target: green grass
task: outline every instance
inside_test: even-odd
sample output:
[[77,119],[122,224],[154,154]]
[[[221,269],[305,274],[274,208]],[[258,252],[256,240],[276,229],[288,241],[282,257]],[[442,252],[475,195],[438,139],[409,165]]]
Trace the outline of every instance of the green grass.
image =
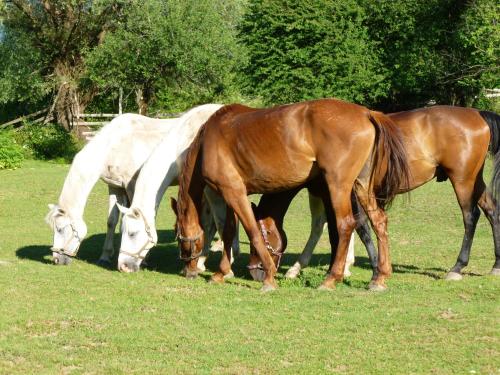
[[[289,248],[278,278],[280,289],[267,295],[259,292],[260,284],[250,280],[245,268],[248,257],[247,237],[241,234],[243,255],[234,263],[236,278],[221,286],[208,284],[209,271],[194,281],[182,279],[173,232],[173,216],[165,200],[159,213],[160,245],[153,250],[151,262],[155,268],[135,274],[123,274],[94,265],[103,245],[107,205],[105,184],[99,182],[89,198],[85,215],[89,233],[80,250],[79,259],[67,267],[50,265],[51,231],[43,221],[48,204],[56,200],[69,166],[29,161],[20,170],[0,172],[0,374],[120,374],[139,373],[213,374],[326,373],[369,374],[500,374],[500,279],[488,275],[494,260],[491,231],[484,217],[480,219],[466,276],[462,282],[445,282],[442,278],[455,261],[462,238],[462,219],[449,183],[430,183],[412,193],[408,203],[399,198],[389,213],[392,256],[394,271],[387,293],[377,294],[366,291],[370,275],[366,254],[357,241],[357,262],[352,276],[333,293],[315,290],[323,279],[329,258],[327,235],[323,236],[310,268],[296,281],[283,280],[283,274],[293,262],[307,239],[310,221],[306,194],[301,194],[293,203],[286,220]],[[215,271],[220,254],[215,254],[207,264]],[[170,189],[167,196],[176,194],[177,189]]]

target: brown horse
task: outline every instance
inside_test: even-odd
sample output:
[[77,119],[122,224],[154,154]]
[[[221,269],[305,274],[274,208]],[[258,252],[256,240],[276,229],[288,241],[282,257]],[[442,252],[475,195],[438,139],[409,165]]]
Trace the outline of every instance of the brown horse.
[[[411,169],[410,190],[418,187],[436,177],[438,181],[444,181],[449,178],[455,191],[457,199],[462,211],[465,231],[461,249],[456,263],[447,275],[447,279],[457,280],[461,278],[461,271],[468,264],[473,237],[480,212],[478,206],[483,210],[491,225],[494,239],[495,261],[491,274],[500,275],[500,219],[498,205],[498,193],[500,189],[500,117],[495,113],[466,108],[440,106],[387,115],[398,125],[404,135],[404,143]],[[262,196],[258,209],[261,229],[269,239],[267,246],[271,248],[286,245],[280,236],[284,236],[283,226],[283,217],[293,196],[286,192],[270,197]],[[487,190],[482,176],[485,159],[489,151],[495,158],[491,189]],[[370,255],[371,238],[366,235],[368,228],[363,224],[358,232]],[[254,268],[258,261],[254,255],[250,262],[249,268]],[[336,236],[335,229],[329,227],[331,235]],[[301,256],[302,259],[310,259],[310,253]],[[279,257],[274,256],[275,265],[279,263]],[[280,253],[286,251],[284,247],[280,248]],[[329,206],[325,204],[328,217]],[[316,220],[320,226],[323,222]]]
[[213,282],[223,282],[224,276],[232,274],[229,259],[230,244],[235,232],[236,214],[262,262],[265,274],[263,290],[273,290],[276,286],[274,278],[276,268],[267,250],[246,195],[257,193],[269,193],[293,189],[306,183],[320,174],[324,176],[335,213],[339,242],[333,266],[322,287],[333,288],[336,281],[342,280],[348,244],[355,224],[350,199],[353,188],[376,229],[379,242],[378,277],[370,283],[373,289],[385,289],[384,281],[391,273],[386,230],[387,218],[376,197],[389,203],[408,178],[406,158],[397,127],[385,116],[361,106],[333,99],[323,99],[265,109],[254,109],[240,105],[230,105],[222,108],[211,117],[200,131],[189,149],[179,183],[178,203],[175,209],[177,217],[177,233],[180,249],[180,257],[187,263],[187,276],[196,274],[196,260],[203,245],[203,230],[200,223],[202,193],[206,183],[221,195],[228,205],[223,238],[225,248],[220,265],[220,271],[212,276]]

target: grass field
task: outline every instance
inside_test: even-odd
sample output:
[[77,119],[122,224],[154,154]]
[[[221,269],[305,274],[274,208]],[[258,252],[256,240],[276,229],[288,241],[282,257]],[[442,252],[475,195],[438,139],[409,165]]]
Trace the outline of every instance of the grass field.
[[[297,281],[284,280],[283,275],[307,240],[310,221],[306,194],[301,194],[293,203],[286,220],[289,246],[278,280],[280,288],[275,293],[261,294],[260,283],[251,281],[245,267],[248,257],[247,237],[241,234],[243,254],[235,261],[234,270],[237,277],[220,286],[208,284],[209,271],[191,282],[178,275],[181,269],[173,231],[173,215],[165,201],[159,213],[159,244],[153,251],[150,269],[134,274],[125,274],[95,266],[104,240],[107,199],[105,185],[99,182],[89,198],[85,215],[89,233],[80,250],[78,259],[67,267],[52,265],[50,261],[51,231],[43,221],[48,204],[56,201],[69,166],[30,161],[17,171],[0,171],[0,374],[7,374],[276,374],[309,374],[332,373],[363,374],[500,374],[500,278],[488,275],[494,260],[491,231],[484,217],[479,222],[470,262],[462,282],[446,282],[442,278],[455,261],[462,238],[462,220],[450,184],[432,182],[412,193],[409,202],[399,198],[388,214],[394,274],[388,283],[389,291],[379,294],[366,291],[370,275],[366,252],[357,244],[357,256],[352,276],[333,292],[315,290],[323,279],[329,258],[327,235],[323,236],[311,265]],[[207,262],[210,269],[215,271],[220,254],[216,254]],[[176,194],[176,188],[168,190],[168,196]]]

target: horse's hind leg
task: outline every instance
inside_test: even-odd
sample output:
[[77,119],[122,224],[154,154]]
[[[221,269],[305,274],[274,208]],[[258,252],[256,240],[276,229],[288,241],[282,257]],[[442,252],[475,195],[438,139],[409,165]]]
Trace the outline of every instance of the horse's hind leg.
[[[335,246],[337,239],[333,239],[332,254],[333,262],[329,274],[320,287],[322,289],[329,289],[335,287],[335,283],[343,280],[348,248],[352,233],[355,227],[355,220],[352,211],[350,196],[352,188],[345,188],[350,185],[333,172],[325,173],[325,179],[327,183],[329,192],[329,197],[333,207],[333,212],[335,217],[336,227],[338,235],[338,246]],[[330,232],[334,231],[333,228]]]
[[108,186],[109,196],[109,202],[107,224],[107,231],[102,253],[97,263],[102,266],[111,266],[111,260],[114,253],[113,239],[117,223],[119,222],[120,213],[116,204],[117,202],[125,206],[128,206],[128,201],[126,193],[124,189],[110,186]]
[[465,231],[460,252],[456,262],[446,276],[446,280],[462,280],[461,270],[469,263],[470,252],[477,223],[480,216],[480,211],[477,204],[478,204],[479,198],[486,189],[481,177],[474,181],[469,181],[456,178],[452,175],[450,175],[450,180],[452,183],[460,206],[462,211],[464,226]]
[[321,236],[327,220],[326,218],[325,207],[322,201],[322,199],[311,194],[309,194],[309,204],[311,216],[311,231],[307,242],[297,262],[289,269],[285,275],[286,278],[294,279],[300,274],[301,269],[307,267],[310,261],[313,252]]
[[356,231],[366,249],[373,272],[372,279],[376,279],[378,271],[377,263],[378,265],[377,251],[371,238],[370,229],[368,221],[368,217],[356,198],[353,204],[353,208],[355,208],[355,215],[357,224]]
[[369,290],[381,291],[386,289],[385,280],[389,278],[392,272],[388,242],[387,221],[387,216],[383,210],[378,205],[375,196],[371,194],[365,189],[358,185],[356,192],[359,202],[367,214],[369,218],[377,238],[378,246],[378,259],[377,266],[378,272],[374,274],[369,286]]
[[495,254],[495,263],[490,274],[500,276],[500,218],[496,204],[495,200],[486,189],[481,196],[478,203],[481,209],[482,209],[491,225],[493,234]]

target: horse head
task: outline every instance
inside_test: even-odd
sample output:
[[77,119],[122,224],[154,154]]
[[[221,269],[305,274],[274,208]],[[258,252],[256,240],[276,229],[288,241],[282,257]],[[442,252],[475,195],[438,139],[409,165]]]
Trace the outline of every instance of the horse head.
[[[199,257],[202,255],[204,243],[204,232],[200,225],[187,225],[189,220],[180,220],[180,216],[178,213],[178,202],[173,198],[171,198],[171,206],[175,214],[176,218],[175,226],[176,236],[179,246],[179,258],[186,263],[185,274],[187,278],[195,278],[198,274],[199,271],[197,266]],[[183,219],[188,219],[187,215],[183,215]]]
[[154,224],[150,224],[141,210],[137,208],[127,208],[117,203],[118,208],[123,215],[122,222],[122,231],[121,245],[118,260],[118,270],[129,273],[139,271],[141,263],[147,255],[150,249],[156,245],[157,241],[157,233]]
[[51,226],[54,232],[53,241],[53,246],[51,247],[54,265],[66,265],[71,263],[71,258],[75,257],[83,239],[87,233],[87,227],[83,220],[79,219],[79,220],[72,219],[68,213],[62,208],[59,205],[49,204],[49,212],[46,217],[45,220],[49,226]]
[[[281,261],[281,258],[286,248],[286,236],[282,228],[278,228],[274,219],[270,216],[266,215],[252,202],[252,208],[266,247],[277,269],[278,269]],[[250,258],[248,268],[253,279],[259,281],[263,281],[265,277],[265,273],[260,259],[252,243],[250,246]]]

